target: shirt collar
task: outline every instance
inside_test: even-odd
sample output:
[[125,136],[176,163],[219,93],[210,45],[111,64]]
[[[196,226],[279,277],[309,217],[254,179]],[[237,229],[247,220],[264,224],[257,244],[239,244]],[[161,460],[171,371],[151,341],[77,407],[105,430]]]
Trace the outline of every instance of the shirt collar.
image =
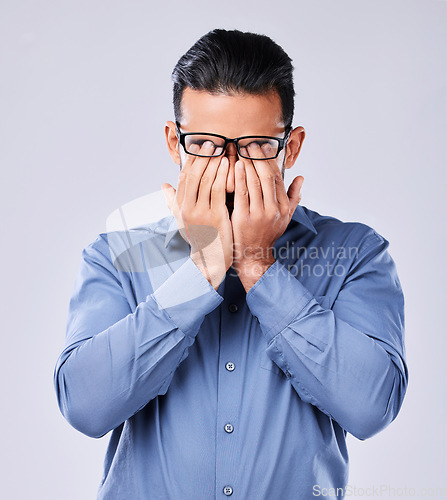
[[310,218],[309,217],[306,212],[305,207],[298,205],[293,215],[292,216],[292,220],[304,225],[305,227],[311,231],[316,234],[318,234],[318,233]]
[[170,215],[171,221],[169,225],[168,230],[165,237],[165,244],[164,242],[165,247],[167,247],[172,238],[175,236],[178,231],[177,223],[176,222],[175,218],[172,214],[171,217]]
[[[291,219],[298,223],[302,224],[308,229],[317,235],[317,230],[301,205],[298,205]],[[173,237],[177,234],[178,230],[177,224],[175,218],[171,214],[171,221],[169,225],[168,230],[165,237],[165,242],[164,244],[166,248]]]

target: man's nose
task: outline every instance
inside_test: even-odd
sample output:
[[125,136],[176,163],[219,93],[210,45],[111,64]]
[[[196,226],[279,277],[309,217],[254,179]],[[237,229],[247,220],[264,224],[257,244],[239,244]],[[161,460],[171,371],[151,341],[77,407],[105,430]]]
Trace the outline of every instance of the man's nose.
[[238,159],[238,155],[236,145],[233,143],[228,144],[226,149],[225,154],[229,161],[229,169],[227,177],[226,191],[232,193],[230,192],[234,192],[235,186],[235,164]]

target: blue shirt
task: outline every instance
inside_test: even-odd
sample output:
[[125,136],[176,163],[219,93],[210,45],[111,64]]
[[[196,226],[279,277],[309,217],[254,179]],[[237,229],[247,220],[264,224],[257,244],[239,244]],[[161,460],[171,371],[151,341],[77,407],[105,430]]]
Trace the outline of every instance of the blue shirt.
[[232,267],[216,291],[189,258],[189,245],[182,239],[172,216],[132,230],[103,233],[84,250],[69,307],[65,345],[55,367],[54,380],[60,410],[71,425],[82,433],[97,439],[112,430],[97,498],[110,500],[193,499],[293,500],[314,498],[319,491],[326,498],[340,498],[348,480],[347,432],[363,440],[385,428],[398,415],[406,390],[408,377],[404,345],[404,298],[394,263],[388,252],[388,241],[365,224],[344,222],[298,206],[286,231],[273,246],[276,260],[247,293]]

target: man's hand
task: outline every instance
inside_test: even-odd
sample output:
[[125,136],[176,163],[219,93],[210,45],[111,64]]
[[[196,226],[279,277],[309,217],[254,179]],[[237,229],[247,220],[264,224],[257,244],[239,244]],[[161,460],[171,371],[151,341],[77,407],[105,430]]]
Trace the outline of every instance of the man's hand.
[[[226,182],[229,166],[228,158],[223,156],[211,158],[200,157],[189,155],[179,175],[179,181],[177,191],[169,184],[164,183],[162,187],[169,208],[175,217],[179,229],[182,236],[191,247],[191,258],[213,287],[217,289],[233,261],[233,240],[231,224],[226,203]],[[214,150],[212,143],[206,142],[201,147],[192,144],[191,152],[202,154],[212,154]]]
[[[237,272],[244,287],[247,292],[275,261],[272,248],[277,239],[284,233],[301,198],[300,191],[304,179],[301,175],[294,179],[287,192],[277,164],[275,160],[249,160],[245,158],[237,161],[235,168],[235,185],[234,208],[231,219],[234,244],[234,256],[233,267]],[[261,148],[257,145],[250,145],[243,153],[250,157],[270,156],[270,147],[267,143]]]

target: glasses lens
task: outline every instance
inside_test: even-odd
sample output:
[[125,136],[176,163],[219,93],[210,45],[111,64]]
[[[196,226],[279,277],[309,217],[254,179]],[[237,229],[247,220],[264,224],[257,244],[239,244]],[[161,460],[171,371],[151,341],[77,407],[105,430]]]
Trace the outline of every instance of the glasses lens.
[[239,140],[239,146],[242,150],[242,155],[254,160],[259,159],[269,159],[277,157],[279,146],[279,141],[274,138],[257,137],[247,137],[243,139]]
[[[185,149],[188,154],[192,154],[197,155],[211,157],[220,155],[225,144],[225,140],[215,136],[203,134],[197,135],[191,134],[193,135],[185,135]],[[193,153],[190,152],[192,145],[197,145],[200,149]],[[222,148],[218,150],[218,148]]]

